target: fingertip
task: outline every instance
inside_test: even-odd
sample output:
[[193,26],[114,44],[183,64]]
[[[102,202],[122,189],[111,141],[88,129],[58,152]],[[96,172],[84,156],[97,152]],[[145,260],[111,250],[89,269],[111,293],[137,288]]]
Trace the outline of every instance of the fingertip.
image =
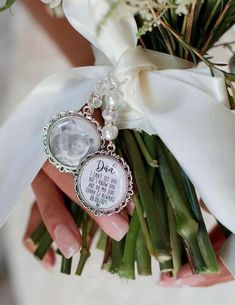
[[50,268],[54,266],[56,261],[56,259],[54,251],[51,248],[46,254],[42,261],[42,265],[47,268]]
[[129,226],[128,222],[120,215],[116,214],[117,215],[105,216],[97,216],[97,222],[105,233],[109,235],[109,236],[117,241],[119,241],[127,234]]
[[177,279],[181,279],[186,278],[193,276],[193,273],[190,265],[188,264],[184,265],[183,265],[179,271],[177,275]]
[[42,167],[43,171],[45,172],[49,171],[52,167],[53,168],[52,164],[47,160]]
[[124,220],[128,222],[129,220],[129,218],[126,210],[124,208],[119,214],[120,216],[124,218]]
[[[54,266],[55,262],[55,255],[53,250],[51,249],[50,248],[44,257],[40,262],[43,266],[47,268],[52,267]],[[32,241],[32,240],[28,238],[24,238],[23,243],[27,250],[33,255],[37,247]]]
[[133,215],[133,214],[135,207],[134,203],[131,201],[129,202],[128,203],[126,209],[129,215]]
[[81,239],[79,234],[79,237],[75,235],[73,231],[67,226],[63,224],[57,224],[54,229],[53,232],[54,239],[58,247],[65,257],[68,259],[75,255],[80,249],[81,245]]
[[23,243],[25,247],[29,252],[33,254],[36,248],[35,244],[34,244],[30,238],[24,237],[23,242]]

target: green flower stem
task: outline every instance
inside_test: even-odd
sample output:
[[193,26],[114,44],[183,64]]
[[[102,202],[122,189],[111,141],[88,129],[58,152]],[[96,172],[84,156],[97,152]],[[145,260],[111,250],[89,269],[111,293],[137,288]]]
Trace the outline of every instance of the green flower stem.
[[171,44],[171,40],[170,40],[167,32],[163,27],[159,25],[158,28],[160,33],[162,37],[167,50],[168,50],[168,53],[172,55],[174,54],[173,49]]
[[204,27],[204,31],[207,32],[210,25],[213,20],[214,16],[218,15],[217,14],[217,11],[220,10],[221,4],[221,0],[216,0],[212,2],[214,3],[212,5],[212,3],[210,12],[209,17],[206,22]]
[[[170,234],[168,226],[168,217],[167,206],[166,197],[164,189],[164,186],[161,180],[160,176],[158,172],[156,172],[154,179],[153,188],[153,192],[155,204],[157,209],[162,223],[162,227],[166,241],[170,244]],[[163,262],[160,262],[160,270],[163,272],[171,272],[174,268],[173,264],[172,255],[169,259]]]
[[163,262],[159,262],[160,271],[165,273],[169,273],[172,274],[173,268],[174,270],[173,262],[172,258],[168,260]]
[[171,168],[168,163],[161,145],[161,142],[156,138],[158,154],[159,156],[159,168],[162,180],[164,184],[172,206],[174,213],[176,222],[176,226],[177,232],[183,239],[187,248],[190,260],[196,273],[201,273],[206,271],[206,267],[201,253],[197,237],[199,229],[198,224],[192,216],[188,208],[181,191],[178,186],[175,178]]
[[100,250],[103,250],[104,251],[106,246],[107,238],[107,234],[103,231],[101,230],[99,239],[96,245],[96,248]]
[[135,279],[135,260],[136,246],[140,225],[137,212],[135,210],[132,216],[130,223],[128,232],[126,238],[124,251],[123,258],[123,262],[119,269],[118,273],[120,277],[121,277],[129,279]]
[[138,239],[137,237],[136,253],[136,257],[138,274],[141,275],[147,276],[152,274],[151,261],[151,256],[149,255],[147,247],[144,239],[143,234],[141,230],[139,230]]
[[[188,16],[185,14],[183,18],[183,21],[181,31],[181,35],[185,35],[187,24]],[[185,54],[186,50],[183,48],[182,47],[179,51],[179,54],[181,58],[185,58]]]
[[167,207],[168,215],[168,219],[170,236],[170,240],[172,252],[173,265],[174,267],[172,273],[173,271],[173,276],[176,276],[180,269],[182,265],[182,253],[183,249],[182,248],[182,244],[177,233],[175,220],[174,213],[172,207],[170,203],[168,203]]
[[61,251],[60,251],[58,247],[55,252],[56,254],[62,257],[63,255]]
[[207,268],[207,273],[213,273],[218,272],[218,266],[217,262],[212,245],[211,245],[207,231],[197,198],[195,190],[188,178],[183,172],[178,163],[170,152],[163,143],[161,143],[164,154],[171,169],[175,180],[181,193],[183,199],[187,205],[191,214],[198,224],[198,242],[201,252],[204,261]]
[[170,238],[168,226],[168,219],[167,208],[166,197],[163,184],[160,176],[158,172],[157,172],[154,177],[153,190],[154,201],[156,208],[158,211],[160,217],[165,238],[167,239],[167,242],[169,242]]
[[132,200],[135,206],[135,208],[137,212],[141,228],[142,233],[145,240],[146,244],[149,254],[150,255],[154,255],[154,249],[149,232],[149,230],[147,226],[147,224],[144,217],[141,205],[140,199],[134,194],[132,197]]
[[156,170],[155,168],[149,166],[148,165],[146,169],[147,175],[147,177],[150,185],[152,188],[153,183]]
[[16,0],[5,0],[5,4],[0,7],[0,12],[2,12],[8,9],[11,9],[12,5],[14,4]]
[[145,144],[142,138],[140,133],[136,131],[133,131],[134,134],[137,142],[142,153],[145,159],[149,166],[156,168],[158,165],[157,160],[153,160],[155,159],[150,155],[150,153]]
[[82,247],[80,251],[80,256],[79,261],[76,272],[76,275],[81,276],[83,270],[88,258],[89,258],[90,254],[90,252],[88,246],[88,238],[89,230],[88,232],[89,219],[87,213],[84,213],[83,223],[82,230]]
[[94,220],[90,218],[91,224],[92,224],[90,230],[89,229],[88,244],[88,248],[90,249],[92,243],[94,238],[95,237],[99,227],[98,226],[98,225]]
[[203,259],[202,255],[200,251],[200,248],[198,243],[197,234],[194,233],[192,229],[190,233],[186,232],[186,234],[184,234],[184,236],[183,240],[185,244],[185,248],[188,256],[189,262],[191,265],[193,272],[197,274],[205,273],[207,272],[207,268]]
[[157,210],[155,206],[152,190],[149,184],[145,168],[138,145],[132,132],[128,130],[125,130],[120,132],[121,135],[125,144],[126,151],[127,151],[135,180],[137,185],[144,211],[146,215],[149,228],[151,239],[154,246],[154,254],[156,258],[160,261],[165,261],[170,258],[169,247],[164,237],[164,233],[162,229],[161,221]]
[[34,256],[40,260],[42,260],[50,248],[53,242],[53,240],[48,231],[47,230],[37,247],[34,253]]
[[[154,160],[157,160],[156,147],[155,136],[148,135],[148,134],[144,132],[143,131],[141,135],[143,139],[147,149]],[[147,168],[147,174],[149,182],[151,186],[153,185],[154,177],[156,172],[156,168],[149,166]]]
[[124,243],[125,240],[123,239],[120,241],[118,241],[112,240],[112,248],[111,261],[111,265],[109,271],[112,273],[118,273],[119,269],[120,265],[121,267],[123,257]]
[[62,255],[61,263],[61,267],[60,272],[64,274],[69,274],[67,275],[71,274],[72,258],[70,258],[68,259],[63,256]]
[[104,254],[104,256],[102,264],[102,269],[109,271],[111,263],[112,244],[111,238],[108,236],[107,236],[105,249]]
[[38,226],[33,232],[29,238],[34,244],[34,245],[38,245],[44,236],[47,232],[47,229],[45,225],[43,224],[45,223],[40,223]]
[[186,191],[188,195],[189,201],[195,217],[197,219],[199,226],[198,236],[199,244],[203,258],[206,264],[207,268],[206,272],[209,273],[214,273],[219,272],[219,268],[215,254],[209,238],[205,224],[203,218],[198,202],[197,196],[194,188],[191,182],[185,174],[184,175],[185,185]]
[[[65,200],[66,206],[71,215],[79,228],[81,223],[82,217],[83,219],[84,212],[79,205],[72,201],[69,197],[65,196]],[[61,255],[61,261],[60,272],[64,274],[71,274],[72,260],[72,258],[68,259],[67,258],[63,256],[63,254],[59,251],[60,252],[59,255]]]
[[142,137],[147,149],[152,157],[155,159],[153,160],[157,160],[157,155],[156,144],[155,137],[156,136],[152,135],[147,134],[149,133],[143,132],[141,133],[141,137]]
[[213,28],[210,30],[209,35],[207,38],[206,42],[201,51],[204,53],[208,50],[213,43],[212,42],[215,34],[223,21],[224,20],[227,13],[231,6],[234,6],[234,1],[232,0],[228,0],[225,6],[224,5],[223,11],[221,11],[219,16],[216,21]]
[[68,201],[67,207],[69,211],[77,225],[79,227],[81,226],[85,212],[84,211],[79,205],[68,198],[66,198]]
[[218,266],[217,262],[212,245],[211,245],[207,231],[197,198],[196,193],[193,186],[186,175],[182,171],[179,165],[173,156],[167,148],[166,148],[163,143],[161,145],[169,165],[172,170],[175,180],[181,192],[182,197],[187,205],[193,217],[198,223],[198,242],[201,252],[204,261],[207,268],[207,273],[213,273],[218,272]]
[[80,251],[80,256],[79,261],[76,272],[76,275],[81,276],[86,263],[88,258],[89,258],[90,254],[90,253],[89,249],[88,249],[84,247],[82,247],[82,249]]

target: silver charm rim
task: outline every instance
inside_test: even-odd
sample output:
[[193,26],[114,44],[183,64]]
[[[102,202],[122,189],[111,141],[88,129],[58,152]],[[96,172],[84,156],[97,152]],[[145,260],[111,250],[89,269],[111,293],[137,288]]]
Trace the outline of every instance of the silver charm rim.
[[105,141],[102,135],[102,129],[98,122],[90,115],[81,111],[74,111],[68,110],[70,111],[63,111],[52,117],[48,124],[44,127],[43,140],[43,144],[44,150],[50,163],[54,166],[61,172],[72,173],[74,174],[77,170],[78,164],[75,166],[67,166],[56,159],[51,151],[49,143],[50,135],[50,133],[54,126],[61,120],[68,117],[80,118],[84,120],[87,120],[91,125],[93,124],[94,125],[94,129],[97,133],[99,137],[100,141],[100,145],[99,150],[103,149],[105,145]]
[[[78,165],[77,171],[74,176],[74,186],[77,197],[85,208],[96,216],[108,216],[119,213],[123,208],[125,208],[134,193],[133,188],[133,178],[132,173],[129,166],[125,160],[111,151],[107,151],[101,150],[103,151],[98,151],[88,155],[85,159],[83,159],[79,166]],[[123,168],[125,172],[127,180],[127,191],[125,197],[123,201],[113,208],[109,209],[104,209],[100,210],[90,206],[80,195],[78,185],[79,178],[79,174],[84,165],[91,159],[97,156],[105,156],[110,157],[116,160]]]

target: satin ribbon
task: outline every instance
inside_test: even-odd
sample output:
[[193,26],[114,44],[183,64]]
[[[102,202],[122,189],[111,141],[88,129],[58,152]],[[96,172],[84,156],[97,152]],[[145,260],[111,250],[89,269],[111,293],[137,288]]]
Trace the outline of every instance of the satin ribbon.
[[235,133],[235,121],[234,116],[226,106],[228,102],[223,75],[219,74],[211,78],[209,69],[192,69],[189,63],[178,58],[157,52],[149,51],[136,47],[137,43],[136,34],[137,28],[133,17],[121,4],[119,16],[108,19],[97,36],[97,27],[109,8],[109,0],[63,0],[63,6],[66,17],[74,28],[88,39],[106,55],[113,66],[92,67],[73,69],[59,75],[55,75],[44,81],[31,93],[2,127],[0,131],[0,142],[3,147],[0,152],[0,224],[2,224],[24,191],[45,161],[45,157],[42,147],[42,131],[52,115],[64,110],[81,108],[96,82],[103,79],[110,70],[123,83],[124,101],[122,105],[118,123],[120,128],[132,128],[141,129],[153,134],[159,135],[174,155],[195,186],[211,212],[227,227],[235,234]]

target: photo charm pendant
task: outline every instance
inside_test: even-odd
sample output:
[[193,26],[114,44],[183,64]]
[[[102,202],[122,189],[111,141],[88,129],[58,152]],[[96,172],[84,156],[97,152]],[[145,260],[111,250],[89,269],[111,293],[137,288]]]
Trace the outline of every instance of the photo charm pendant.
[[[68,111],[62,112],[52,118],[48,125],[44,129],[44,137],[43,139],[44,149],[50,162],[62,172],[72,173],[74,175],[75,191],[78,198],[84,206],[95,215],[111,215],[117,213],[125,207],[133,194],[133,181],[131,172],[128,165],[123,158],[114,153],[116,147],[111,141],[116,139],[118,135],[118,130],[117,121],[119,104],[122,102],[123,96],[118,84],[111,75],[107,75],[103,82],[97,83],[96,87],[87,100],[87,105],[80,111]],[[102,105],[101,114],[105,123],[102,129],[99,124],[92,116],[95,109],[100,109]]]
[[96,215],[111,215],[117,213],[125,207],[133,194],[133,186],[132,175],[129,167],[125,160],[112,152],[108,150],[106,151],[100,151],[89,155],[81,162],[74,180],[75,184],[75,190],[79,199],[87,209]]
[[105,141],[102,137],[101,128],[97,121],[91,117],[90,113],[85,111],[84,112],[78,111],[65,111],[67,112],[62,112],[52,118],[48,125],[44,129],[44,140],[43,138],[44,149],[50,162],[62,172],[72,173],[77,170],[77,168],[80,163],[87,155],[95,152],[101,150],[104,146]]

